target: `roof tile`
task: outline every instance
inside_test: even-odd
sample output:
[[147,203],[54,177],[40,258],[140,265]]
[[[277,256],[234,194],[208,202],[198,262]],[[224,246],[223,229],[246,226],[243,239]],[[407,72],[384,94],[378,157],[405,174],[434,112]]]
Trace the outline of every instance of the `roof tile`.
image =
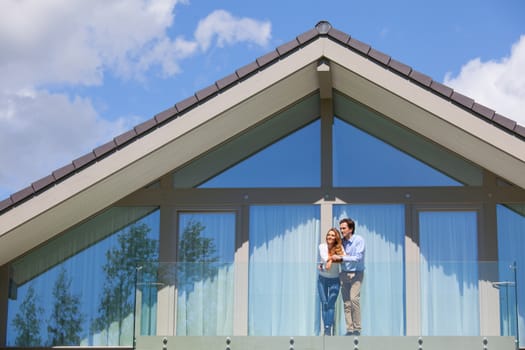
[[419,83],[427,87],[430,87],[432,80],[430,77],[417,71],[413,70],[412,70],[409,75],[410,78]]
[[379,51],[372,48],[371,48],[368,54],[370,57],[379,62],[387,66],[390,60],[390,56],[387,55]]
[[400,62],[394,59],[391,59],[388,65],[391,69],[399,73],[408,77],[411,71],[412,71],[411,67]]
[[249,64],[242,67],[236,71],[237,74],[240,79],[241,77],[241,79],[250,74],[258,70],[259,68],[259,66],[256,61],[254,61]]
[[176,104],[175,106],[179,112],[183,112],[187,109],[191,107],[198,102],[197,98],[193,95]]
[[299,43],[297,39],[295,39],[278,47],[277,48],[277,52],[282,56],[295,49],[299,46]]
[[32,183],[32,186],[34,190],[34,192],[37,192],[46,187],[50,185],[55,182],[55,178],[51,175],[48,175]]
[[350,35],[347,34],[343,32],[333,28],[331,28],[328,33],[330,37],[332,37],[334,40],[338,41],[343,44],[346,45],[350,39]]
[[522,137],[525,138],[525,127],[518,124],[517,124],[514,129],[514,131]]
[[198,91],[195,95],[199,101],[201,101],[211,96],[217,92],[218,92],[218,89],[216,85],[214,84],[211,85]]
[[258,58],[257,58],[256,62],[258,63],[259,67],[262,67],[271,62],[278,59],[279,57],[279,55],[277,51],[275,49],[267,54]]
[[96,159],[96,158],[93,152],[90,152],[78,158],[73,161],[73,165],[74,165],[76,169],[78,169],[82,167]]
[[171,107],[161,112],[154,116],[154,117],[157,121],[157,124],[160,124],[170,119],[176,115],[177,114],[177,110],[175,107]]
[[229,75],[216,82],[217,85],[219,89],[223,89],[235,83],[239,80],[239,78],[236,73],[233,73]]
[[432,90],[448,98],[452,95],[453,91],[453,89],[445,85],[435,81],[432,81],[430,87]]
[[475,102],[472,108],[475,112],[490,120],[492,120],[494,116],[495,112],[495,111],[483,105],[476,103]]
[[134,138],[135,136],[136,138],[136,133],[134,129],[132,129],[114,138],[114,140],[117,146],[120,146],[128,142]]
[[74,172],[75,168],[73,164],[71,163],[70,163],[54,171],[53,172],[52,174],[55,179],[57,181],[64,177],[69,175]]
[[112,140],[94,149],[93,152],[97,158],[98,158],[116,149],[117,146],[114,140]]
[[367,55],[370,50],[370,45],[368,45],[356,39],[352,38],[350,38],[349,42],[348,40],[348,45],[352,48],[366,55]]
[[15,204],[25,199],[34,194],[34,191],[32,187],[30,186],[27,187],[11,195],[11,197],[13,204]]
[[493,121],[498,124],[510,130],[514,130],[517,124],[516,122],[510,119],[499,114],[495,113],[494,118],[493,116]]
[[155,119],[153,118],[151,118],[135,126],[134,128],[137,134],[138,135],[136,136],[141,135],[149,131],[156,126],[157,123]]
[[1,212],[5,209],[9,208],[13,203],[12,199],[9,196],[8,198],[1,201],[0,202],[0,212]]
[[319,32],[315,29],[312,29],[298,36],[297,37],[298,42],[301,44],[303,44],[311,40],[316,37],[317,37],[318,33]]
[[461,105],[470,109],[471,109],[474,103],[474,100],[462,94],[455,91],[454,91],[452,95],[451,94],[451,99]]

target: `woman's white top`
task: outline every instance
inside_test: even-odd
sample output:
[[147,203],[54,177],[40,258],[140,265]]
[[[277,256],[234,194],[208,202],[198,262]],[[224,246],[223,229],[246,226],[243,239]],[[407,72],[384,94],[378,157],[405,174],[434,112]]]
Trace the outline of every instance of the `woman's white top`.
[[328,247],[326,243],[321,243],[319,246],[319,254],[321,259],[321,263],[317,265],[322,265],[322,270],[318,269],[319,275],[320,275],[327,278],[332,278],[339,277],[340,268],[341,264],[339,263],[332,262],[331,266],[329,270],[326,270],[326,264],[328,260],[329,255],[328,252]]

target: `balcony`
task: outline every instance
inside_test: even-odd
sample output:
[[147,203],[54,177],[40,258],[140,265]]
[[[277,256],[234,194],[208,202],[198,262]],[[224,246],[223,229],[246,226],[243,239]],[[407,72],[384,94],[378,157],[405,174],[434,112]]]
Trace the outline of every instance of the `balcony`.
[[188,349],[263,350],[350,349],[441,349],[518,350],[518,311],[516,269],[512,263],[480,262],[443,262],[428,264],[421,262],[400,265],[381,263],[367,264],[361,297],[363,331],[360,336],[345,336],[345,324],[340,295],[336,303],[334,336],[322,336],[322,319],[316,286],[317,280],[316,263],[180,263],[145,264],[137,268],[136,275],[134,332],[136,349]]

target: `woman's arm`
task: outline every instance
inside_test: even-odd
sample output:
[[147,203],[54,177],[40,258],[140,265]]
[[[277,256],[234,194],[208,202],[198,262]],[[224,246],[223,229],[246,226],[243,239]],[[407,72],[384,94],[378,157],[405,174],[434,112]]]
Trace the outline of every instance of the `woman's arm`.
[[326,244],[320,244],[319,247],[319,253],[320,257],[323,262],[327,262],[329,259],[328,249]]

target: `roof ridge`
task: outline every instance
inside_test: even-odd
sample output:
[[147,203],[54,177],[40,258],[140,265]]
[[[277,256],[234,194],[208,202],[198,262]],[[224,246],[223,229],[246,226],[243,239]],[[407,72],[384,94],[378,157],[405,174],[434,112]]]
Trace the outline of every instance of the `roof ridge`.
[[54,171],[50,174],[34,182],[29,186],[0,201],[0,215],[5,212],[53,186],[99,160],[104,158],[154,130],[164,124],[178,117],[227,89],[232,87],[287,56],[319,37],[326,37],[373,61],[391,71],[448,100],[458,106],[473,113],[488,122],[520,138],[525,140],[525,127],[464,95],[420,72],[363,42],[358,40],[343,32],[336,29],[326,20],[321,20],[311,29],[297,36],[292,40],[281,45],[250,63],[236,70],[231,74],[196,92],[191,96],[178,102],[174,105],[139,124],[133,128],[115,137],[110,141],[77,158],[70,163]]

